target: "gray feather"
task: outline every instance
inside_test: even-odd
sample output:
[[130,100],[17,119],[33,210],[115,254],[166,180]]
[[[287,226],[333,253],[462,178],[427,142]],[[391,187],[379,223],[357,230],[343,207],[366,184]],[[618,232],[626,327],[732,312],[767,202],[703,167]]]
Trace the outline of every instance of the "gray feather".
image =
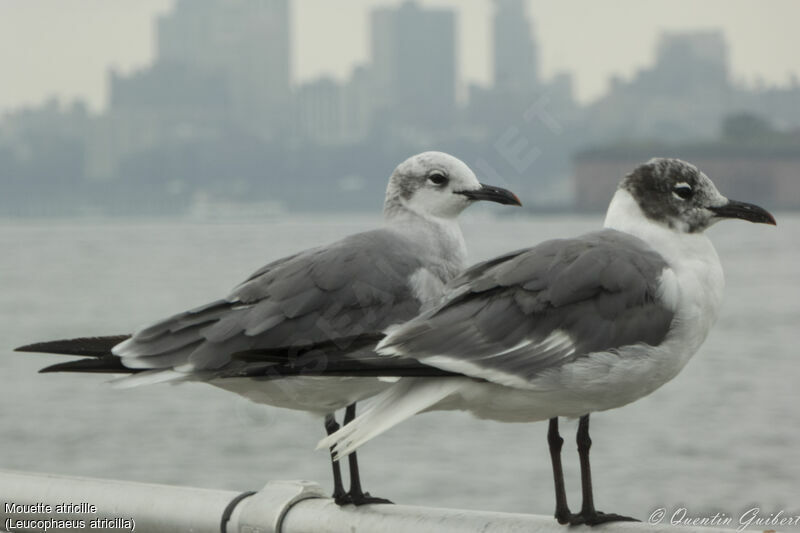
[[664,259],[638,238],[612,230],[604,230],[574,239],[549,241],[532,248],[476,265],[452,282],[448,288],[450,296],[437,307],[393,331],[382,347],[390,353],[409,356],[446,370],[467,373],[474,367],[515,375],[529,381],[542,371],[591,354],[637,343],[656,345],[665,338],[674,313],[656,299],[660,277],[667,265]]
[[190,364],[196,370],[221,368],[230,362],[232,353],[255,349],[271,349],[313,344],[385,329],[390,325],[407,321],[419,312],[420,304],[409,285],[409,279],[416,270],[425,266],[423,249],[409,238],[388,230],[377,230],[351,236],[329,246],[316,248],[268,264],[235,288],[228,298],[176,315],[140,330],[117,350],[125,365],[137,368],[167,368]]

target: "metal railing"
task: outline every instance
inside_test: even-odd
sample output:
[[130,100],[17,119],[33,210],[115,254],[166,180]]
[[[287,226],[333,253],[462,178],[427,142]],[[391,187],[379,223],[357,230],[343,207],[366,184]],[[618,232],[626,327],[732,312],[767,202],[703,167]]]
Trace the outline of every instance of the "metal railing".
[[[337,506],[316,483],[304,481],[270,481],[258,492],[237,492],[0,470],[0,531],[89,531],[157,533],[334,533],[344,532],[437,533],[562,533],[575,530],[558,524],[552,517],[531,515],[443,509],[398,505]],[[719,530],[708,528],[676,528],[638,523],[613,523],[599,528],[621,532],[671,531],[712,533]]]

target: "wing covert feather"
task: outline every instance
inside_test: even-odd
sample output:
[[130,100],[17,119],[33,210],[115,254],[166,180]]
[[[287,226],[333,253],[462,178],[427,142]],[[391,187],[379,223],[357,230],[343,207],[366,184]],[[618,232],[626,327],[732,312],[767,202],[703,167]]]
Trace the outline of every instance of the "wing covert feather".
[[665,337],[673,317],[672,309],[657,299],[662,272],[669,268],[663,258],[638,238],[612,230],[605,230],[574,239],[548,241],[530,249],[516,252],[472,267],[449,285],[449,294],[440,305],[392,331],[379,347],[380,353],[411,357],[445,370],[512,383],[528,382],[542,371],[591,354],[640,343],[656,345]]
[[419,312],[420,304],[409,285],[409,279],[415,271],[426,266],[413,242],[390,230],[377,230],[351,236],[331,245],[312,249],[268,264],[235,288],[227,298],[174,316],[142,329],[114,349],[114,353],[139,368],[146,364],[153,368],[180,367],[185,370],[207,370],[221,368],[230,362],[233,353],[245,350],[290,347],[299,344],[312,344],[384,329],[390,325],[408,320]]

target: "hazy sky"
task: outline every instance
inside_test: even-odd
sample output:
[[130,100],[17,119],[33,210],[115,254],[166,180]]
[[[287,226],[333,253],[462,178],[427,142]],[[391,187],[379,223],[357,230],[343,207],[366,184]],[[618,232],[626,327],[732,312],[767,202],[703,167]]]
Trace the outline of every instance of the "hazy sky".
[[[529,0],[529,12],[539,44],[543,76],[548,77],[557,71],[570,70],[575,74],[578,96],[585,101],[604,92],[609,74],[629,76],[652,60],[654,43],[660,30],[677,30],[723,28],[731,50],[731,63],[735,77],[752,84],[759,76],[768,84],[785,84],[791,73],[800,74],[800,0]],[[154,53],[153,16],[169,10],[172,0],[0,0],[0,112],[22,105],[37,104],[53,94],[66,99],[84,98],[95,111],[105,105],[106,69],[112,66],[125,73],[150,63]],[[370,6],[398,4],[400,0],[293,0],[294,79],[298,82],[324,74],[345,77],[354,63],[367,60],[367,21]],[[459,7],[460,70],[462,82],[489,80],[489,25],[492,8],[490,0],[420,0],[425,5]]]

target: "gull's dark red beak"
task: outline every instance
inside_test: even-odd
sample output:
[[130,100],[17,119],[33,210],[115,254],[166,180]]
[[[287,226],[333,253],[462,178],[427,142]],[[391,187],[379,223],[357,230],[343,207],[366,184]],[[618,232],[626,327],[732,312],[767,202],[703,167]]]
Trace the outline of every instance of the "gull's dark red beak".
[[744,202],[733,200],[729,200],[727,203],[716,207],[709,207],[710,210],[720,217],[727,218],[737,218],[749,221],[755,223],[761,223],[765,224],[776,225],[776,221],[773,215],[764,209],[756,205]]

